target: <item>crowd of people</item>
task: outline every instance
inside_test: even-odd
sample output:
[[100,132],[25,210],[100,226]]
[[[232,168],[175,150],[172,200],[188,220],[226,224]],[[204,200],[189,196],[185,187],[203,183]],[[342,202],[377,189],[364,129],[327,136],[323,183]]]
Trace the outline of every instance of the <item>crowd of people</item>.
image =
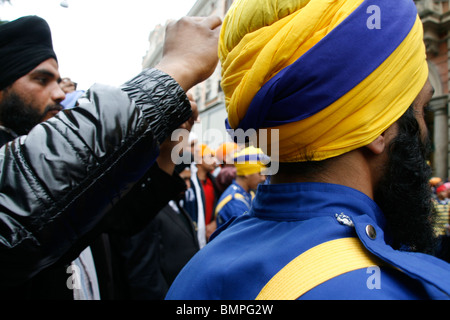
[[[5,200],[2,224],[11,228],[2,234],[6,252],[17,259],[2,265],[6,270],[23,263],[23,271],[19,269],[5,276],[1,289],[2,297],[12,298],[67,299],[86,300],[107,299],[163,299],[176,275],[192,256],[205,245],[216,228],[216,204],[221,195],[233,181],[236,174],[232,157],[238,146],[233,143],[220,146],[217,153],[195,139],[184,150],[192,161],[176,165],[170,154],[178,142],[171,141],[170,135],[174,129],[183,128],[189,133],[198,115],[197,104],[187,89],[213,71],[218,58],[211,52],[217,44],[217,28],[221,21],[216,18],[181,21],[168,31],[167,52],[170,58],[171,41],[179,41],[178,28],[181,23],[191,29],[197,24],[206,35],[201,39],[208,59],[196,72],[200,79],[191,80],[196,74],[189,75],[187,86],[180,88],[183,82],[176,78],[178,69],[167,76],[158,70],[172,70],[177,65],[164,58],[157,69],[145,71],[119,89],[127,95],[93,87],[87,92],[77,89],[77,84],[68,77],[61,78],[47,23],[39,17],[28,16],[3,25],[0,31],[3,82],[0,103],[2,144],[6,145],[5,154],[26,150],[27,168],[33,168],[24,180],[40,185],[24,194],[28,201],[22,198]],[[110,166],[120,159],[115,149],[125,152],[132,148],[133,136],[138,134],[147,147],[138,147],[147,160],[136,164],[138,168],[124,171],[129,177],[120,181],[110,177],[102,182],[103,171],[121,171]],[[95,215],[76,218],[77,213],[64,207],[78,201],[77,210],[82,210],[86,199],[78,200],[84,190],[97,182],[100,184],[88,192],[104,198]],[[79,230],[69,230],[66,247],[54,247],[65,227],[52,225],[67,213]],[[3,192],[9,188],[25,193],[20,183],[15,184],[16,174],[14,168],[2,172],[4,179],[11,181],[2,185]],[[61,188],[66,191],[67,205],[57,204],[56,194],[51,194],[52,188]],[[158,105],[152,106],[143,96],[153,91],[152,104],[158,97],[165,113],[158,114]],[[120,99],[116,109],[106,110],[107,116],[95,108],[111,108],[112,99]],[[173,94],[172,102],[163,100],[158,91]],[[124,117],[119,124],[123,129],[118,132],[114,124],[116,117]],[[34,253],[36,261],[27,262],[26,250]],[[22,146],[13,151],[18,142],[20,136],[27,137]],[[130,100],[137,104],[145,105],[134,111],[130,104]],[[129,106],[129,114],[125,117],[120,105]],[[46,132],[51,128],[56,132],[36,133],[42,125]],[[82,128],[87,136],[73,138]],[[74,152],[74,158],[64,158],[64,152]],[[156,121],[165,121],[169,127],[157,126]],[[57,239],[47,239],[45,235],[51,231]],[[27,142],[32,136],[39,136],[33,144]],[[4,68],[9,64],[22,67],[13,69]],[[44,165],[35,158],[42,154]],[[218,165],[229,166],[222,173]],[[24,245],[28,240],[36,245],[35,250],[30,244]],[[87,171],[81,170],[78,166],[87,165]],[[141,82],[147,86],[139,93]],[[138,117],[137,110],[141,110],[145,114]],[[181,44],[172,43],[176,50]],[[72,167],[70,162],[81,161]],[[26,270],[26,266],[33,266],[32,270]],[[45,205],[44,196],[50,202]],[[175,62],[183,61],[176,56]],[[61,111],[65,114],[55,117]],[[95,126],[89,130],[83,127]]]
[[434,210],[433,224],[434,226],[434,233],[436,238],[436,242],[434,255],[450,263],[450,182],[444,180],[438,177],[434,177],[430,179],[430,185],[432,189],[432,198]]
[[[190,130],[198,113],[195,104],[186,93],[191,87],[207,78],[217,66],[217,42],[221,21],[218,17],[196,18],[185,18],[168,26],[163,58],[156,68],[145,70],[119,88],[95,85],[80,96],[72,80],[61,77],[49,27],[46,21],[36,16],[26,16],[2,25],[0,29],[0,49],[1,69],[0,96],[2,152],[1,159],[1,187],[2,199],[0,219],[1,227],[1,296],[5,298],[74,299],[103,299],[139,296],[139,288],[132,292],[134,275],[147,262],[144,255],[134,260],[145,248],[145,230],[151,230],[150,222],[159,223],[154,217],[182,193],[186,186],[184,180],[176,173],[170,154],[175,142],[170,140],[171,133],[178,128]],[[72,93],[79,97],[65,105]],[[187,39],[189,34],[195,34],[194,43]],[[161,291],[155,289],[154,296],[161,298]],[[185,51],[187,42],[194,47]],[[148,246],[147,257],[153,248]],[[145,297],[151,289],[146,287]],[[157,281],[153,287],[162,286]],[[145,271],[143,277],[150,278]]]
[[[383,28],[369,28],[368,1],[241,1],[234,2],[223,21],[217,17],[186,17],[167,25],[162,59],[154,68],[146,69],[118,88],[96,84],[87,90],[77,90],[75,82],[60,75],[48,24],[38,16],[26,16],[0,26],[0,191],[0,296],[4,299],[67,299],[71,300],[126,299],[385,299],[450,299],[450,269],[448,252],[450,195],[449,184],[437,178],[430,179],[431,169],[427,162],[430,150],[424,110],[434,94],[428,76],[422,25],[412,0],[378,0],[384,20]],[[211,76],[219,60],[222,68],[222,84],[228,115],[226,125],[229,130],[274,130],[265,146],[225,142],[215,149],[199,140],[191,130],[199,114],[190,88]],[[189,134],[189,139],[172,140],[171,133],[180,128]],[[266,177],[268,161],[278,161],[278,172]],[[173,150],[179,150],[179,158],[189,161],[175,162]],[[370,269],[377,273],[372,283]]]

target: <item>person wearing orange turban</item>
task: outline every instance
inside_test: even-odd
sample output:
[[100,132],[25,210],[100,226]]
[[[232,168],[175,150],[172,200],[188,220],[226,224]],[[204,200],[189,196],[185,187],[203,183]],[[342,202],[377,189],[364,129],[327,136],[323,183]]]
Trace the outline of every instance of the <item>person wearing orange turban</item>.
[[223,193],[233,181],[236,177],[236,169],[233,162],[234,153],[240,149],[237,143],[231,142],[224,142],[217,148],[215,153],[217,159],[220,166],[220,170],[216,177],[216,182],[219,189],[220,193]]
[[[207,241],[216,228],[216,224],[214,212],[215,207],[220,194],[215,178],[212,173],[217,166],[217,160],[215,156],[215,151],[210,148],[207,144],[202,143],[197,146],[197,160],[196,166],[197,170],[196,175],[197,179],[193,181],[194,187],[198,184],[200,190],[201,192],[196,195],[204,202],[197,208],[204,208],[199,210],[197,218],[198,226],[199,228],[201,219],[202,218],[204,219],[205,231],[205,240]],[[204,217],[200,217],[203,211]]]

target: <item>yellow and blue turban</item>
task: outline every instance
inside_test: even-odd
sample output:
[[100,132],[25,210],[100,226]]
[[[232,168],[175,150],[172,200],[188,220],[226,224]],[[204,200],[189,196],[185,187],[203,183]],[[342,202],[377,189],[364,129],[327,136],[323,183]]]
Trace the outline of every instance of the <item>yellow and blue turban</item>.
[[316,161],[336,156],[371,143],[400,117],[413,102],[429,77],[423,40],[423,28],[413,0],[235,0],[224,19],[219,42],[219,56],[222,66],[222,83],[228,115],[227,126],[232,129],[279,129],[279,154],[271,155],[270,140],[267,146],[259,145],[271,158],[278,157],[281,162]]
[[266,168],[265,164],[269,159],[263,152],[260,148],[256,148],[251,146],[240,151],[235,153],[234,158],[234,164],[236,168],[236,173],[238,176],[242,176],[254,174],[263,172]]

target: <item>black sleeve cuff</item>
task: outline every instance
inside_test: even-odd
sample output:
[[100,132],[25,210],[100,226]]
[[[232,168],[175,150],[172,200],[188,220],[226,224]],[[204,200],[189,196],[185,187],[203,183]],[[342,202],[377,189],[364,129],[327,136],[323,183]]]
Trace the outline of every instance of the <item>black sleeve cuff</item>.
[[145,117],[149,122],[152,131],[159,142],[162,143],[176,129],[183,123],[187,121],[192,114],[190,103],[184,91],[174,79],[165,73],[157,69],[145,69],[138,75],[126,83],[121,87],[143,112]]

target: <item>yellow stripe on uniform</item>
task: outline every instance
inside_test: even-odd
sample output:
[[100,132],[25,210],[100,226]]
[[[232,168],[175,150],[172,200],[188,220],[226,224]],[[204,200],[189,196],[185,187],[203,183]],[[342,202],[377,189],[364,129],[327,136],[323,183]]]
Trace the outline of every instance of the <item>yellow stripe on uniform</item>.
[[294,300],[318,285],[347,272],[363,268],[384,264],[382,261],[370,253],[361,243],[359,239],[355,238],[343,238],[323,243],[306,251],[290,262],[276,274],[272,278],[263,288],[256,298],[256,300]]
[[216,217],[218,213],[231,199],[232,201],[233,195],[229,194],[231,195],[226,196],[222,201],[220,201],[216,207],[215,213]]

